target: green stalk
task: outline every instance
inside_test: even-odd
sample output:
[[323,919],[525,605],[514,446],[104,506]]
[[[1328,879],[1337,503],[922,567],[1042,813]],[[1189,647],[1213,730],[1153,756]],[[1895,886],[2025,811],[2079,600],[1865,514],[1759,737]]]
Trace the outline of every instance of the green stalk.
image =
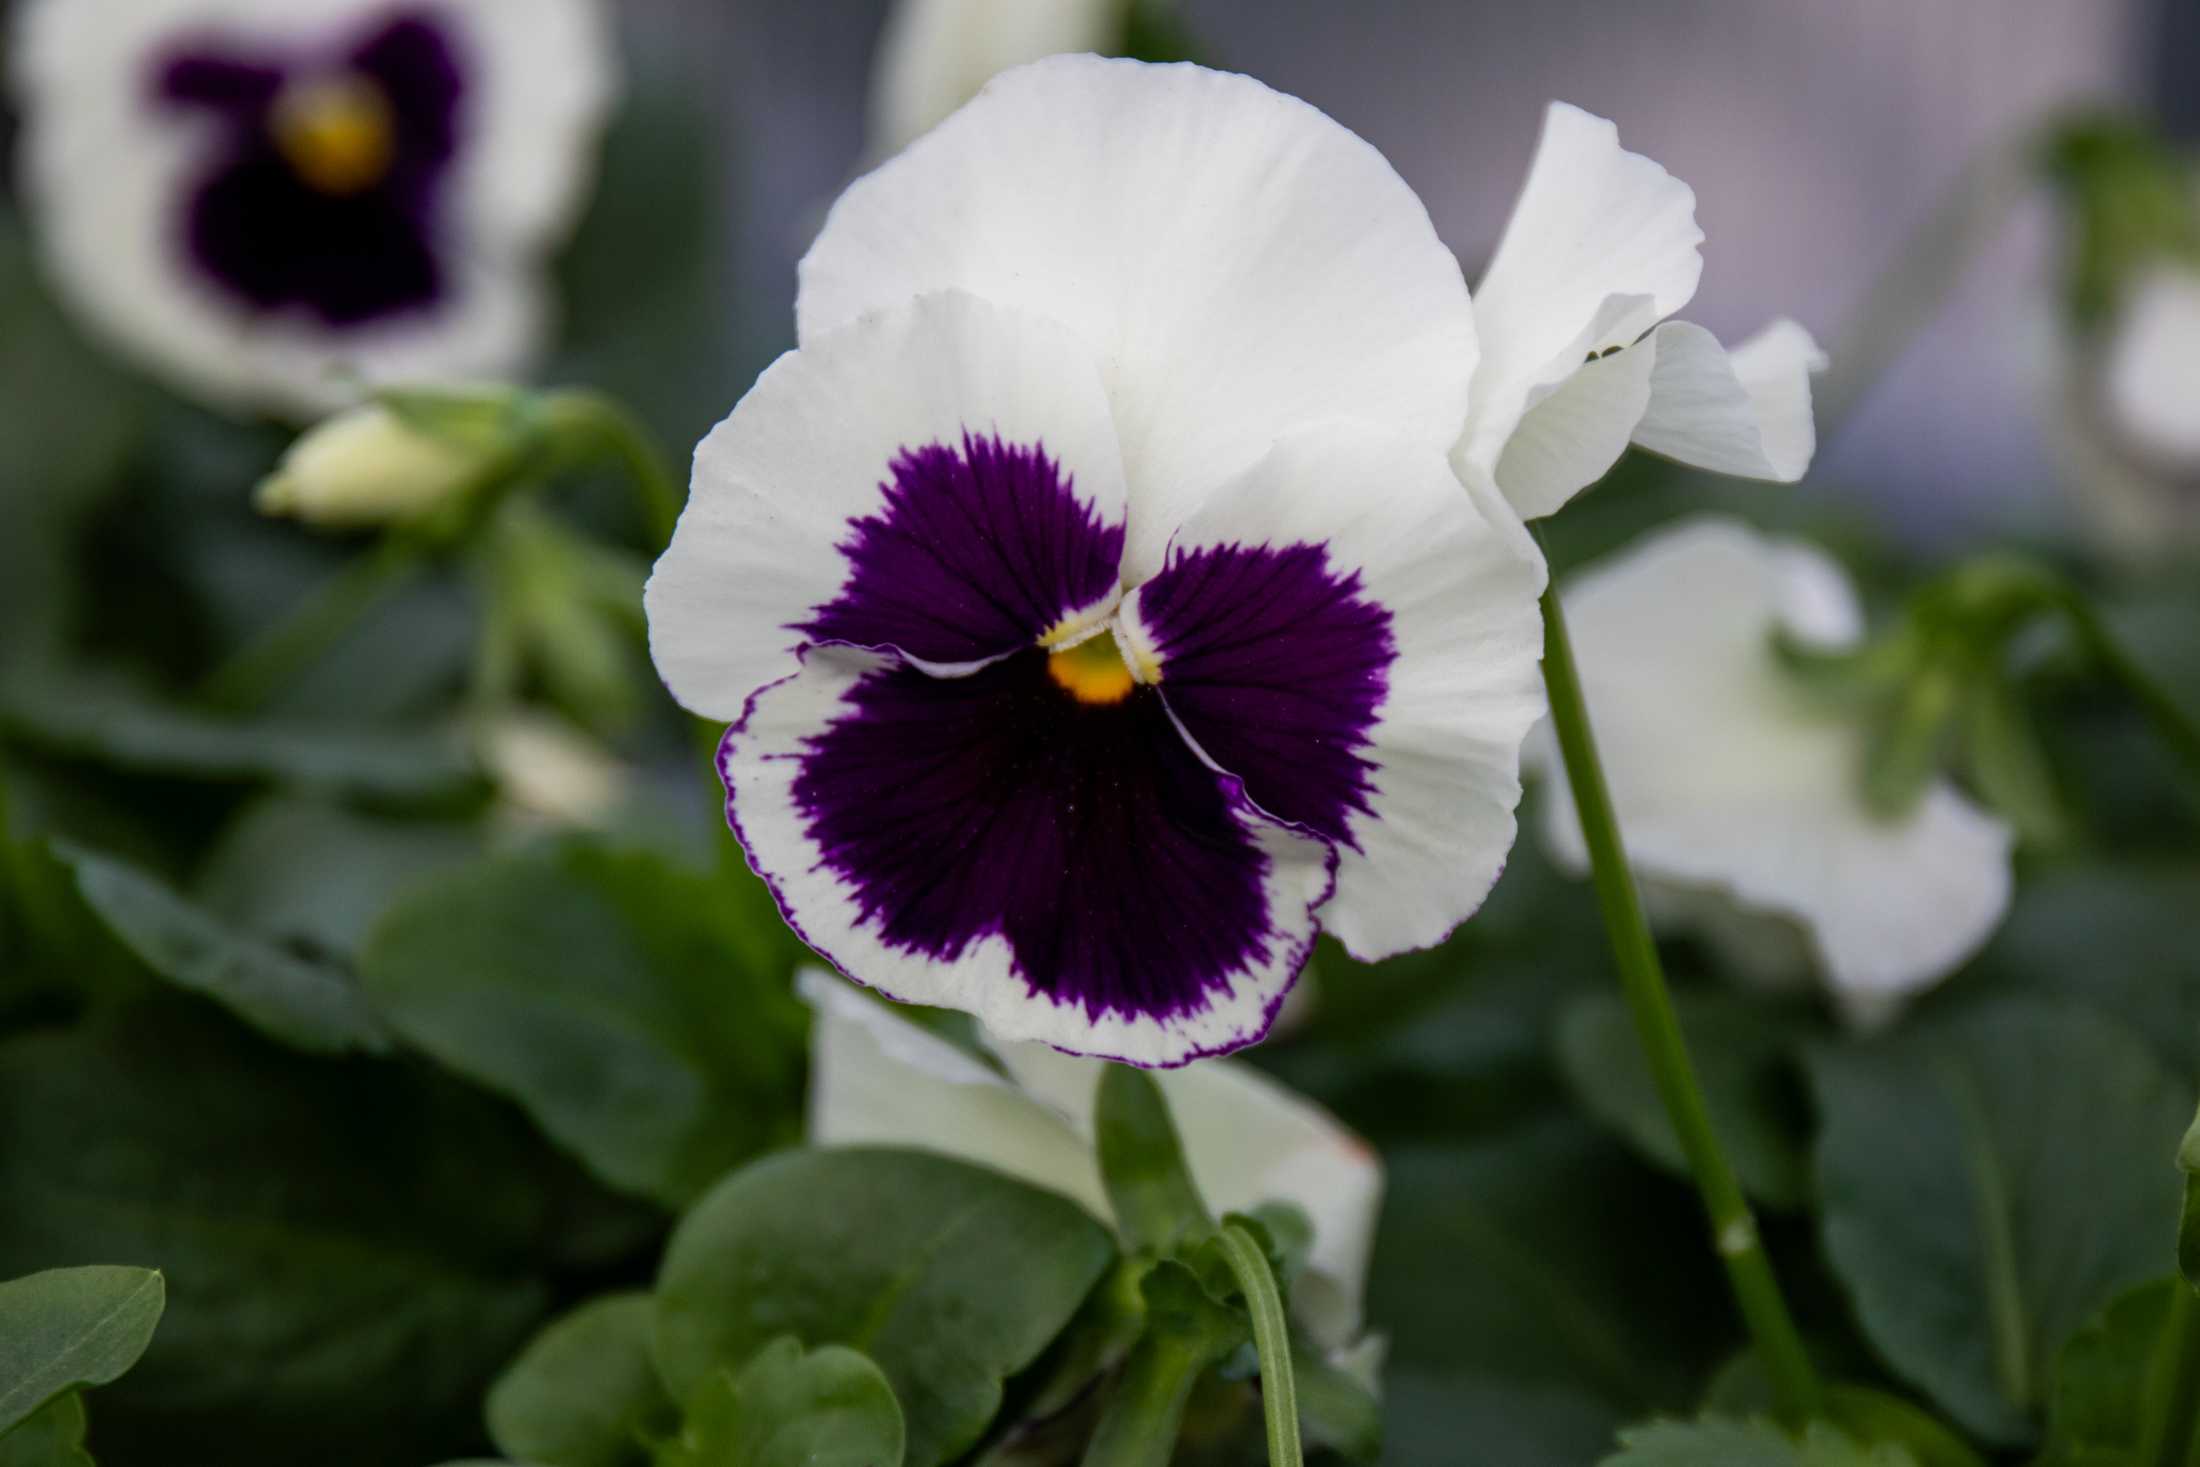
[[1260,1362],[1262,1397],[1270,1467],[1303,1467],[1303,1454],[1299,1429],[1295,1372],[1284,1305],[1266,1255],[1243,1225],[1226,1222],[1216,1240],[1246,1300],[1252,1319],[1255,1344]]
[[410,537],[390,537],[317,589],[295,613],[247,645],[209,676],[202,689],[202,700],[219,709],[241,713],[255,710],[276,690],[318,659],[355,626],[359,619],[421,568],[425,549]]
[[680,487],[660,456],[651,435],[625,407],[608,398],[584,391],[571,390],[554,393],[545,402],[547,425],[552,441],[564,445],[591,441],[618,461],[636,488],[652,544],[668,545],[685,499]]
[[1194,1386],[1207,1363],[1195,1349],[1167,1334],[1148,1334],[1133,1351],[1107,1408],[1081,1460],[1082,1467],[1167,1467],[1173,1457],[1185,1410]]
[[2196,1431],[2200,1431],[2200,1301],[2192,1287],[2179,1278],[2173,1286],[2171,1307],[2151,1369],[2136,1467],[2186,1467],[2195,1446]]
[[2200,724],[2133,658],[2111,631],[2087,598],[2069,586],[2057,584],[2056,597],[2084,645],[2139,706],[2155,732],[2195,780],[2200,780]]
[[1598,755],[1565,623],[1555,590],[1547,589],[1541,601],[1547,634],[1544,666],[1553,723],[1591,861],[1594,886],[1626,999],[1665,1110],[1682,1147],[1709,1218],[1715,1245],[1776,1397],[1783,1420],[1798,1426],[1818,1409],[1821,1388],[1765,1252],[1754,1216],[1715,1134],[1640,901]]

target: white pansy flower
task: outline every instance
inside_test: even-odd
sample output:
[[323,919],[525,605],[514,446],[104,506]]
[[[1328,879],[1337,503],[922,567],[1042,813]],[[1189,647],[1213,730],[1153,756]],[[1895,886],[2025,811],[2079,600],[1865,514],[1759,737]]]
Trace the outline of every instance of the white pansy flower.
[[1606,472],[1630,443],[1692,465],[1749,478],[1792,482],[1802,476],[1816,447],[1808,377],[1825,363],[1809,333],[1791,320],[1778,320],[1730,352],[1700,326],[1666,320],[1694,297],[1702,267],[1693,192],[1650,159],[1621,149],[1614,124],[1565,103],[1552,103],[1527,181],[1473,301],[1481,352],[1466,426],[1454,462],[1470,481],[1494,481],[1525,519],[1549,515]]
[[[1067,1056],[1042,1045],[987,1039],[999,1072],[825,973],[814,968],[801,975],[800,990],[816,1010],[809,1119],[811,1140],[820,1145],[879,1145],[921,1148],[975,1162],[1071,1198],[1104,1220],[1111,1214],[1094,1155],[1093,1112],[1103,1062]],[[1215,1060],[1156,1075],[1182,1139],[1188,1167],[1208,1206],[1217,1215],[1273,1201],[1289,1202],[1305,1212],[1315,1230],[1306,1272],[1293,1291],[1294,1312],[1317,1344],[1336,1350],[1359,1333],[1363,1294],[1382,1190],[1382,1165],[1368,1145],[1319,1108],[1242,1062]]]
[[870,150],[879,158],[899,151],[972,98],[997,73],[1056,54],[1115,51],[1122,43],[1128,0],[897,0],[887,16],[872,67],[869,126]]
[[2164,263],[2142,276],[2130,289],[2105,338],[2090,356],[2073,350],[2074,366],[2093,365],[2064,385],[2059,441],[2079,510],[2093,533],[2109,549],[2134,561],[2151,561],[2200,548],[2200,270]]
[[615,91],[608,14],[595,0],[26,0],[13,35],[14,80],[24,115],[22,163],[34,225],[56,283],[100,333],[180,387],[228,409],[313,417],[356,398],[360,382],[509,375],[527,362],[545,329],[543,257],[572,221],[592,173],[594,144]]
[[[1841,1009],[1856,1023],[1877,1021],[1960,965],[1997,926],[2010,900],[2012,831],[1939,779],[1906,816],[1879,818],[1863,802],[1862,771],[1869,730],[1862,717],[1813,702],[1779,665],[1772,644],[1777,629],[1828,650],[1855,645],[1864,633],[1861,609],[1844,574],[1827,556],[1801,543],[1768,539],[1736,521],[1703,517],[1664,531],[1573,581],[1561,598],[1623,837],[1658,914],[1707,929],[1720,946],[1772,958],[1785,949],[1807,954]],[[1588,859],[1566,781],[1554,776],[1546,795],[1546,836],[1562,864],[1585,870]],[[1701,920],[1706,902],[1799,928],[1803,943],[1769,942],[1766,921]],[[1538,761],[1556,773],[1560,764],[1546,739]]]
[[2103,371],[2105,405],[2112,424],[2142,456],[2166,469],[2200,476],[2200,269],[2163,266],[2149,273],[2133,289],[2108,346]]

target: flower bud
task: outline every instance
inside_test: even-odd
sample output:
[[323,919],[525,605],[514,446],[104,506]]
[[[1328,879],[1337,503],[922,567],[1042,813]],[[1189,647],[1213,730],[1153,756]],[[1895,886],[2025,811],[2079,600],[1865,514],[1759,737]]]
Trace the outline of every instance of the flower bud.
[[341,529],[385,526],[420,519],[488,473],[504,447],[492,436],[427,431],[380,402],[359,406],[322,422],[295,441],[276,470],[260,485],[255,501],[264,514],[291,516],[317,527]]

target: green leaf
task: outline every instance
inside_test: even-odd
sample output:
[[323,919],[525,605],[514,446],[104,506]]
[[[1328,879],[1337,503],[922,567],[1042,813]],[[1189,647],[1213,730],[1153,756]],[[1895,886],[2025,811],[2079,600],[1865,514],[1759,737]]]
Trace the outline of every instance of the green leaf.
[[2200,1113],[2196,1115],[2181,1141],[2177,1155],[2177,1164],[2184,1177],[2184,1189],[2177,1236],[2178,1268],[2186,1283],[2200,1289]]
[[57,1397],[0,1438],[0,1467],[96,1467],[85,1447],[86,1414],[81,1395],[73,1392]]
[[678,1206],[692,1199],[733,1166],[798,1133],[805,1019],[782,969],[757,963],[749,954],[778,952],[776,935],[762,943],[729,908],[723,887],[645,852],[625,852],[577,839],[480,864],[400,903],[376,929],[361,960],[367,995],[402,1036],[450,1068],[516,1100],[557,1141],[612,1186]]
[[479,784],[471,760],[457,739],[440,733],[363,728],[354,722],[277,719],[244,720],[216,716],[159,699],[120,679],[74,672],[13,679],[0,692],[0,730],[40,749],[143,774],[222,783],[272,782],[414,802],[454,801],[477,792]]
[[2049,1443],[2038,1467],[2140,1467],[2138,1455],[2157,1353],[2171,1314],[2175,1291],[2187,1286],[2179,1279],[2154,1281],[2119,1296],[2068,1338],[2058,1361]]
[[231,928],[157,880],[117,859],[62,845],[55,853],[74,873],[79,894],[119,940],[154,972],[180,987],[216,1000],[272,1038],[313,1053],[384,1052],[390,1038],[347,971],[300,958]]
[[1814,1050],[1808,1062],[1822,1118],[1818,1164],[1825,1248],[1866,1332],[1885,1359],[1970,1430],[1997,1443],[2025,1443],[2045,1400],[2054,1352],[2074,1329],[2118,1291],[2158,1273],[2167,1247],[2173,1176],[2166,1167],[2190,1101],[2142,1043],[2092,1011],[2007,999],[1965,1009],[1877,1042]]
[[679,1438],[658,1452],[657,1467],[899,1467],[904,1458],[905,1426],[894,1392],[876,1364],[859,1352],[836,1344],[805,1352],[797,1339],[785,1335],[765,1345],[739,1372],[720,1370],[707,1375],[691,1393]]
[[81,1387],[103,1385],[117,1379],[135,1364],[151,1340],[165,1303],[165,1284],[157,1271],[125,1266],[91,1266],[50,1270],[0,1284],[0,1434],[4,1434],[58,1396]]
[[[1800,1208],[1810,1199],[1808,1111],[1791,1061],[1808,1020],[1758,999],[1721,994],[1677,994],[1678,1014],[1698,1070],[1712,1124],[1746,1190],[1758,1201],[1781,1210]],[[1687,1177],[1687,1164],[1657,1092],[1628,1010],[1618,994],[1585,994],[1568,1007],[1559,1026],[1557,1055],[1567,1082],[1590,1115],[1632,1143],[1642,1154],[1676,1176]]]
[[1693,1407],[1712,1368],[1741,1342],[1694,1196],[1638,1162],[1627,1148],[1570,1114],[1554,1113],[1471,1143],[1403,1148],[1390,1154],[1388,1191],[1370,1279],[1368,1315],[1392,1337],[1391,1365],[1385,1370],[1386,1454],[1397,1462],[1452,1461],[1461,1442],[1472,1442],[1478,1458],[1510,1467],[1576,1467],[1595,1458],[1625,1421]]
[[625,1293],[594,1299],[548,1324],[494,1383],[486,1400],[486,1418],[492,1441],[510,1458],[551,1467],[647,1467],[650,1441],[670,1431],[678,1412],[658,1378],[651,1351],[655,1307],[647,1294]]
[[265,1460],[367,1465],[427,1457],[477,1414],[481,1390],[543,1315],[555,1266],[599,1267],[632,1251],[633,1228],[507,1110],[413,1066],[308,1057],[270,1044],[207,1005],[166,996],[69,1031],[25,1034],[0,1048],[0,1273],[138,1257],[162,1267],[169,1294],[161,1329],[136,1369],[99,1395],[101,1447],[119,1458],[188,1467]]
[[789,1332],[812,1344],[849,1344],[878,1362],[907,1411],[909,1467],[936,1467],[974,1444],[1000,1408],[1004,1379],[1028,1366],[1063,1329],[1115,1256],[1107,1230],[1067,1200],[970,1165],[927,1154],[857,1148],[798,1151],[764,1159],[723,1180],[681,1221],[667,1252],[658,1284],[657,1360],[668,1386],[683,1396],[711,1371],[744,1361],[772,1339]]
[[1971,689],[1965,710],[1964,742],[1970,776],[1984,802],[2011,822],[2026,845],[2044,851],[2063,847],[2070,837],[2070,821],[2031,720],[2008,679],[1997,670],[1984,675]]
[[1812,1422],[1799,1442],[1766,1421],[1741,1422],[1708,1418],[1693,1423],[1661,1422],[1621,1432],[1622,1450],[1603,1459],[1599,1467],[1916,1467],[1915,1458],[1894,1445],[1862,1446],[1829,1423]]
[[1114,1216],[1129,1248],[1167,1254],[1188,1238],[1213,1231],[1214,1224],[1192,1178],[1165,1098],[1150,1074],[1130,1066],[1111,1064],[1102,1069],[1094,1119],[1100,1170]]
[[252,804],[232,823],[206,857],[192,888],[194,896],[214,913],[250,931],[312,951],[349,959],[356,956],[372,927],[404,889],[434,882],[480,856],[482,835],[475,823],[441,820],[402,820],[356,811],[326,800],[274,797]]

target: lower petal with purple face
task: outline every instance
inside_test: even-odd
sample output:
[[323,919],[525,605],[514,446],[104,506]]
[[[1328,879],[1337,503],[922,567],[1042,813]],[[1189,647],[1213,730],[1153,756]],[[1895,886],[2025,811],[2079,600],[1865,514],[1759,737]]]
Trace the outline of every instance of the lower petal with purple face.
[[843,972],[896,998],[971,1010],[1000,1035],[1143,1064],[1168,1066],[1259,1039],[1302,964],[1332,882],[1333,856],[1325,843],[1267,820],[1187,746],[1150,689],[1105,702],[1087,701],[1050,675],[1047,654],[1030,650],[963,678],[934,678],[894,660],[828,647],[807,654],[801,673],[764,693],[721,749],[732,824],[793,925]]

